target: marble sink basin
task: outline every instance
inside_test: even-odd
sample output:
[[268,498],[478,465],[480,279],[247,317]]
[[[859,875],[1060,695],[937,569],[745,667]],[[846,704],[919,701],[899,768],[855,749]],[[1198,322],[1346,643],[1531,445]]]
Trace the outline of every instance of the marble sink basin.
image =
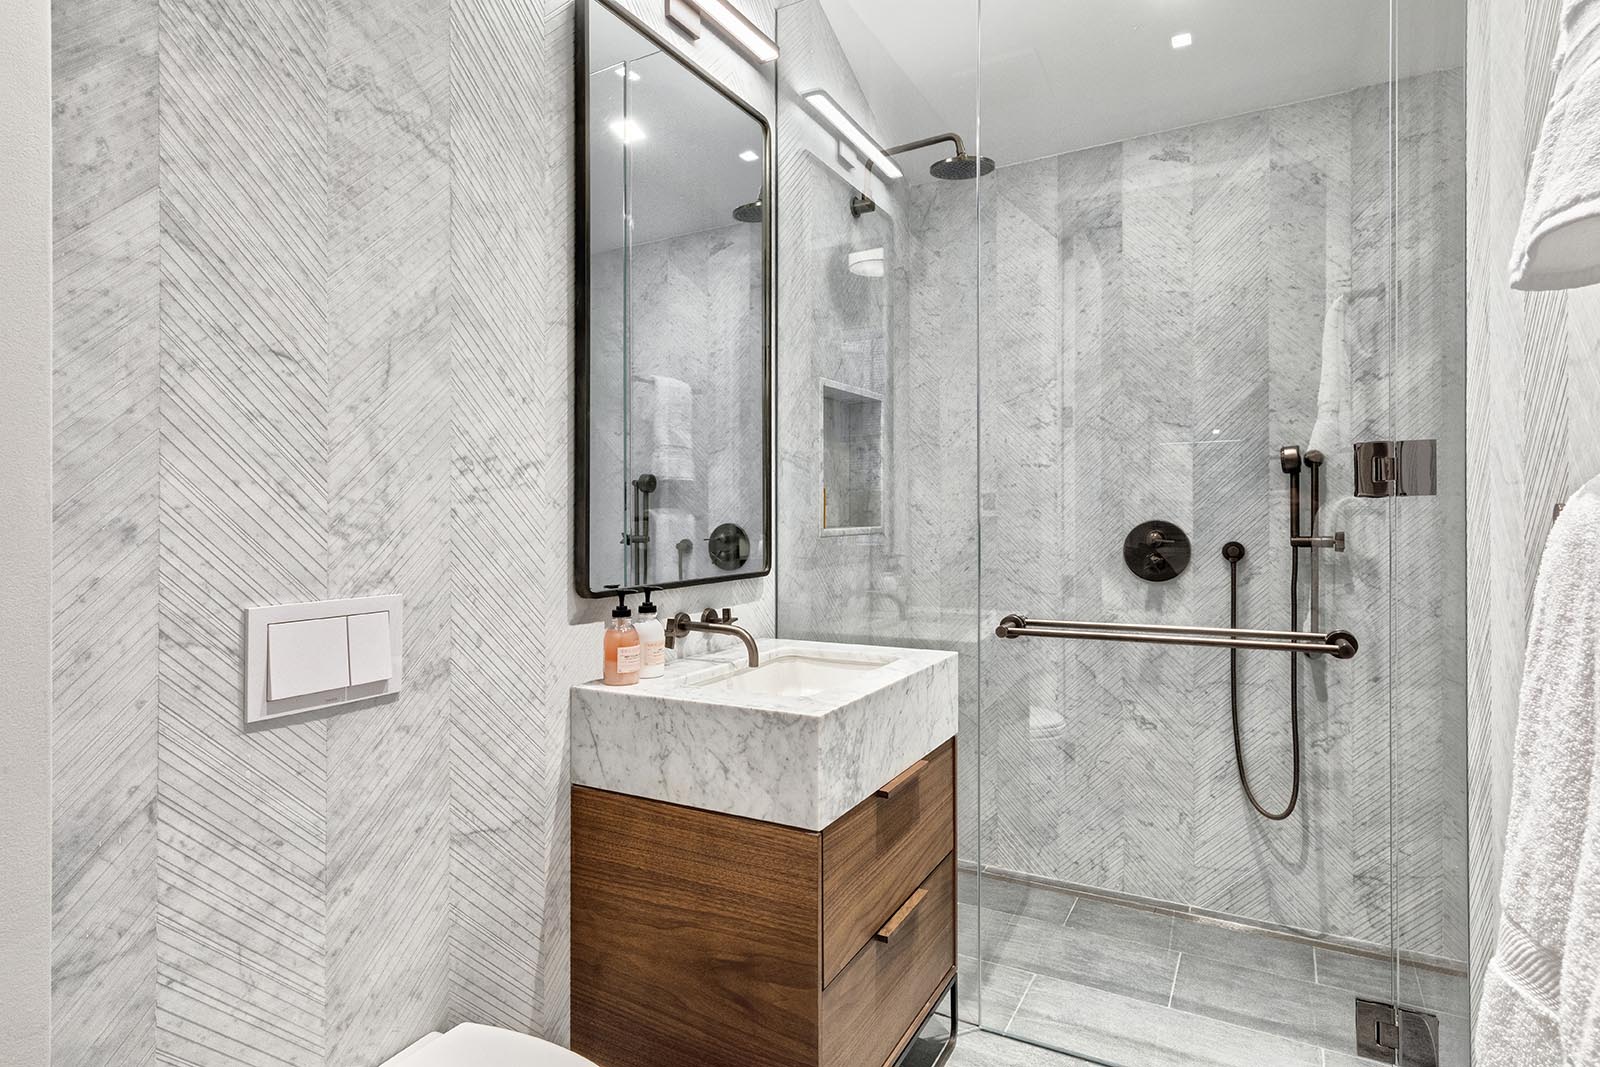
[[955,652],[784,640],[760,642],[761,665],[748,668],[743,646],[670,663],[665,676],[622,688],[589,682],[570,690],[573,784],[819,831],[956,733],[958,717],[957,660]]
[[822,652],[787,647],[764,658],[758,667],[735,668],[727,674],[714,676],[698,683],[703,688],[715,687],[726,692],[798,697],[809,696],[847,688],[861,680],[864,674],[878,670],[892,662],[892,657],[860,658],[843,658]]

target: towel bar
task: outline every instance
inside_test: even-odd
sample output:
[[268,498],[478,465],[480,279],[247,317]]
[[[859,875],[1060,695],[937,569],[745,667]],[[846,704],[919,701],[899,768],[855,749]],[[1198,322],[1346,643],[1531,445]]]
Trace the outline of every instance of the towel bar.
[[1001,620],[995,631],[997,637],[1008,639],[1023,637],[1048,637],[1065,639],[1296,652],[1349,659],[1356,655],[1360,645],[1352,633],[1341,629],[1326,633],[1127,623],[1032,619],[1011,613]]

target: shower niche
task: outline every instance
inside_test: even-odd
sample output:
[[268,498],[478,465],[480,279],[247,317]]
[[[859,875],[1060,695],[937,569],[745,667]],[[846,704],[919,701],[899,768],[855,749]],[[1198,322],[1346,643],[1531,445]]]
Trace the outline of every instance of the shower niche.
[[822,385],[822,532],[835,535],[879,532],[882,528],[883,427],[883,397],[859,388],[825,380]]

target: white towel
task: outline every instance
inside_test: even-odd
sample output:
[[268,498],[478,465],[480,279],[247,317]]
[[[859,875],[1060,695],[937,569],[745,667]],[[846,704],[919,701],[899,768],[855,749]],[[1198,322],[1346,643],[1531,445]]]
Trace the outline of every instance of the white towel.
[[1525,290],[1571,289],[1600,282],[1600,0],[1567,0],[1555,66],[1555,87],[1529,174],[1523,215],[1511,263],[1511,286]]
[[1597,477],[1571,498],[1549,537],[1540,569],[1520,697],[1512,800],[1501,889],[1502,912],[1496,951],[1487,972],[1474,1045],[1483,1062],[1501,1067],[1595,1067],[1600,1064],[1600,804],[1596,741],[1600,671],[1600,481]]
[[1308,440],[1308,449],[1321,451],[1328,456],[1337,455],[1351,444],[1350,423],[1351,399],[1351,363],[1348,336],[1350,301],[1348,294],[1340,293],[1331,300],[1325,313],[1316,421]]
[[693,446],[694,397],[691,387],[679,379],[665,376],[654,376],[652,380],[653,390],[651,472],[661,479],[693,480],[695,476]]

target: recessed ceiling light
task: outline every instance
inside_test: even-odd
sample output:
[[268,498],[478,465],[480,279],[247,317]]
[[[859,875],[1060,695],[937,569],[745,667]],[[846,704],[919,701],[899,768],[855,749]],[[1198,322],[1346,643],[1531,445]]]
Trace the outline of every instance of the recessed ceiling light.
[[625,144],[631,144],[639,142],[645,139],[645,133],[635,119],[619,119],[611,121],[609,126],[610,132]]
[[747,149],[739,153],[739,159],[748,163],[758,162],[761,157],[759,153],[755,151]]
[[1193,35],[1188,32],[1182,32],[1171,37],[1171,47],[1176,50],[1190,47],[1193,42]]

